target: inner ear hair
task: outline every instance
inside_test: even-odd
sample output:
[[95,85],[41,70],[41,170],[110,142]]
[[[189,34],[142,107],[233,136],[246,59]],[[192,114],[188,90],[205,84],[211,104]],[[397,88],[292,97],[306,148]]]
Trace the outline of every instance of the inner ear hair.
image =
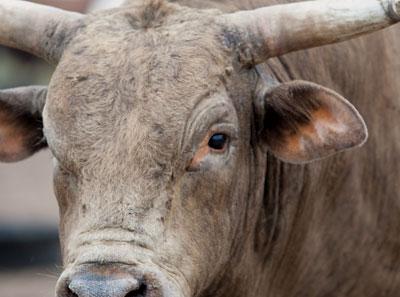
[[297,133],[299,128],[300,127],[306,125],[312,121],[312,113],[322,107],[322,103],[315,94],[315,88],[324,91],[323,88],[318,85],[311,83],[306,84],[301,81],[293,81],[289,83],[270,88],[265,94],[264,100],[265,102],[265,118],[268,119],[264,124],[263,128],[267,138],[275,140],[282,139],[274,136],[285,134],[288,135]]
[[43,133],[42,113],[46,99],[47,91],[47,87],[32,86],[34,87],[26,87],[4,90],[0,90],[0,161],[7,162],[15,162],[26,158],[41,149],[47,146]]
[[364,121],[353,105],[337,93],[327,88],[310,82],[298,80],[285,83],[259,90],[259,97],[262,93],[263,98],[257,98],[256,101],[261,102],[259,107],[262,111],[257,116],[258,137],[261,141],[277,158],[290,163],[306,163],[329,156],[340,151],[360,146],[366,141],[368,134]]

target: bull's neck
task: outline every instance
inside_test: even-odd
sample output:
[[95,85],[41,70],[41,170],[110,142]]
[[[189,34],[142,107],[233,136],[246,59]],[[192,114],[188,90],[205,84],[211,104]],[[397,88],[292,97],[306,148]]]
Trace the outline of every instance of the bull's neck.
[[[256,283],[257,285],[253,288],[249,288],[245,296],[264,297],[277,296],[279,289],[275,284],[281,282],[275,278],[282,276],[281,268],[281,264],[292,248],[290,245],[294,238],[300,235],[294,232],[298,214],[302,211],[310,197],[310,190],[312,187],[310,181],[310,167],[302,165],[291,165],[283,163],[270,154],[266,154],[265,167],[264,186],[262,200],[257,221],[253,230],[253,237],[249,239],[245,255],[241,260],[242,264],[248,270],[247,275],[242,278],[248,277],[248,283]],[[252,199],[257,199],[256,194]]]

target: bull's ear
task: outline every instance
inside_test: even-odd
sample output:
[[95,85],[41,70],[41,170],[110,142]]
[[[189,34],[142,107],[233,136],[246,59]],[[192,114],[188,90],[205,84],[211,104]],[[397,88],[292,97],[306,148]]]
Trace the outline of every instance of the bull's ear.
[[47,87],[32,86],[34,87],[25,87],[0,91],[0,161],[5,162],[15,162],[26,158],[47,145],[43,135],[42,113],[46,98],[47,91]]
[[353,105],[344,98],[331,90],[309,82],[301,81],[293,81],[270,88],[264,96],[263,125],[260,130],[261,136],[269,149],[277,158],[290,163],[306,163],[329,156],[337,152],[362,145],[366,141],[368,134],[366,126],[362,118]]

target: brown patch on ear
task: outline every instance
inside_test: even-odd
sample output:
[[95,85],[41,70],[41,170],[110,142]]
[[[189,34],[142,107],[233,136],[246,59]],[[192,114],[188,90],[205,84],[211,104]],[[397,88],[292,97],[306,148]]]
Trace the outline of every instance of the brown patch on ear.
[[0,161],[5,162],[15,162],[26,158],[30,156],[38,150],[46,146],[44,139],[42,128],[42,121],[40,117],[35,117],[28,112],[24,111],[19,107],[11,106],[7,104],[0,102]]
[[262,135],[268,147],[278,158],[291,163],[304,163],[323,158],[343,150],[358,146],[364,143],[367,137],[367,130],[363,120],[355,108],[345,99],[336,93],[328,89],[309,82],[293,81],[271,89],[266,96],[266,109],[262,131]]
[[335,118],[330,110],[321,106],[320,108],[316,110],[312,116],[312,118],[317,120],[318,122],[322,122],[329,123],[334,125],[338,124],[338,122],[336,118]]

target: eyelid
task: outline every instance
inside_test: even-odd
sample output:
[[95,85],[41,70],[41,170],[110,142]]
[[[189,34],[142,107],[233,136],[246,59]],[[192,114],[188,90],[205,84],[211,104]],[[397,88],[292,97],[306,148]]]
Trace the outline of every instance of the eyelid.
[[[195,170],[210,153],[217,155],[221,155],[221,156],[226,154],[230,151],[230,147],[234,141],[237,137],[237,129],[235,125],[231,123],[220,123],[214,125],[209,129],[207,134],[197,143],[197,147],[191,160],[189,165],[185,167],[187,171]],[[209,141],[214,134],[226,134],[228,138],[226,145],[224,150],[216,150],[208,146]]]
[[219,123],[221,124],[216,124],[210,127],[209,132],[208,138],[210,139],[213,135],[218,134],[225,134],[228,136],[229,140],[230,141],[235,140],[237,136],[237,129],[235,125],[230,123]]

